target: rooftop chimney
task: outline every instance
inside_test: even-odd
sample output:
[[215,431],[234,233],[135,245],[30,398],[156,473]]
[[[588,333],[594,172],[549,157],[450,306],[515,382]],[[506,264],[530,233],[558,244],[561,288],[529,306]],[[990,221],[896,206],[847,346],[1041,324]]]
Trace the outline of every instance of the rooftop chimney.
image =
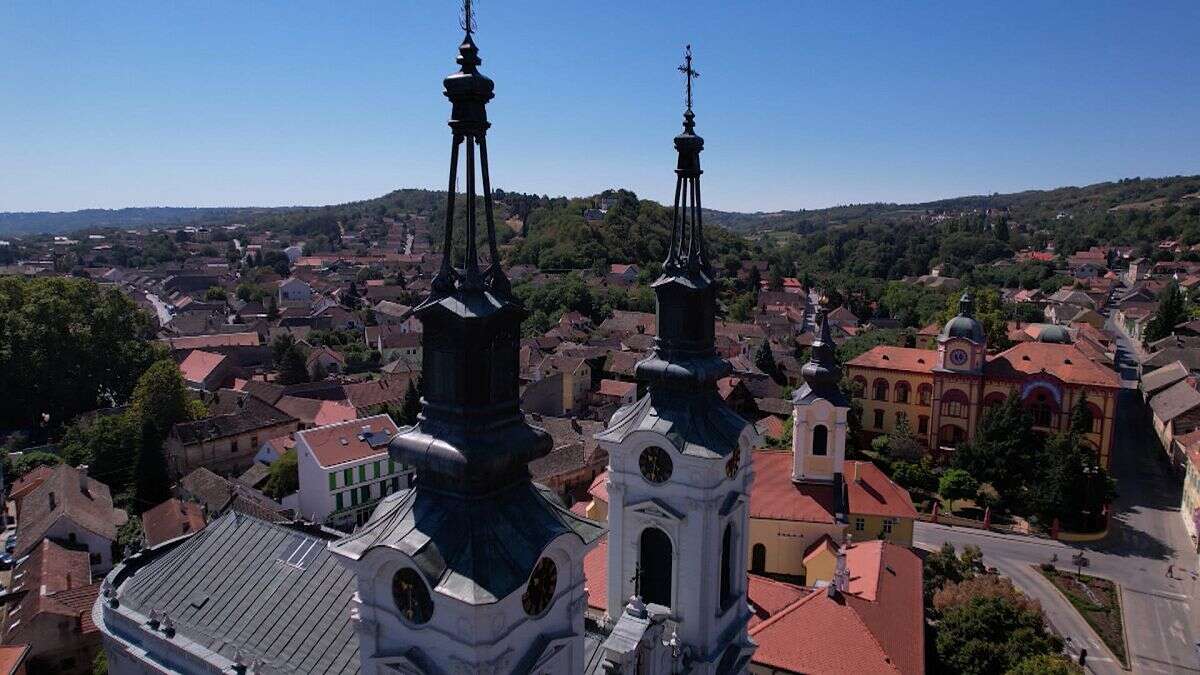
[[55,494],[52,490],[48,496],[49,504],[49,508],[53,511],[56,507],[56,498]]
[[77,469],[79,480],[79,488],[82,494],[89,494],[88,465],[84,464],[78,467]]

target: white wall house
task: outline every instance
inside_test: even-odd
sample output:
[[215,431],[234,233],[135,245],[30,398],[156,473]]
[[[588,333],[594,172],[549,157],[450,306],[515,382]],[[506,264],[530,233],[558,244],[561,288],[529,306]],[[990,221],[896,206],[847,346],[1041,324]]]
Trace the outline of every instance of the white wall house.
[[290,277],[279,283],[278,292],[278,302],[281,307],[290,306],[307,306],[311,304],[313,297],[313,289],[308,283],[294,277]]
[[413,473],[411,469],[393,461],[388,455],[387,444],[398,428],[388,415],[377,415],[297,432],[295,436],[299,475],[299,514],[304,518],[347,531],[365,522],[380,499],[389,494],[410,487]]

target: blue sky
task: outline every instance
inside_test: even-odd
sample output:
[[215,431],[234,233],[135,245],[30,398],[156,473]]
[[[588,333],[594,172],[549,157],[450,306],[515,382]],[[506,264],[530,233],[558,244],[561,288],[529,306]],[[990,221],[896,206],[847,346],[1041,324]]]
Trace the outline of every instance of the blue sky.
[[[581,196],[619,185],[660,201],[671,198],[674,135],[679,129],[683,85],[676,70],[686,41],[693,44],[700,77],[696,91],[699,132],[706,137],[705,206],[735,210],[773,210],[869,201],[914,201],[957,195],[1200,172],[1200,2],[961,2],[815,3],[784,1],[479,0],[478,37],[486,72],[497,81],[490,151],[494,184],[505,189]],[[451,71],[459,35],[455,0],[393,0],[389,2],[85,2],[8,0],[0,3],[0,211],[160,205],[189,206],[323,204],[376,196],[396,187],[444,187],[449,141],[441,79]]]

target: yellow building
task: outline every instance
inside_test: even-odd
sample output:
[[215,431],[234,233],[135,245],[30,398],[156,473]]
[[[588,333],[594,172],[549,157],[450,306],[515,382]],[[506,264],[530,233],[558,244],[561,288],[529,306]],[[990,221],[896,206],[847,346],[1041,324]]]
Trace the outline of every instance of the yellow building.
[[1071,411],[1082,397],[1092,412],[1093,425],[1082,441],[1096,451],[1099,463],[1107,468],[1111,462],[1113,431],[1120,381],[1116,373],[1091,359],[1071,342],[1066,330],[1044,330],[1038,342],[1022,342],[999,354],[989,355],[983,328],[973,317],[970,294],[963,294],[959,315],[950,320],[937,337],[937,351],[880,345],[848,362],[845,370],[855,385],[855,399],[861,404],[863,432],[869,436],[891,433],[906,419],[909,429],[933,450],[944,453],[973,438],[986,408],[1003,402],[1008,396],[1017,396],[1033,416],[1035,431],[1047,434],[1069,429]]

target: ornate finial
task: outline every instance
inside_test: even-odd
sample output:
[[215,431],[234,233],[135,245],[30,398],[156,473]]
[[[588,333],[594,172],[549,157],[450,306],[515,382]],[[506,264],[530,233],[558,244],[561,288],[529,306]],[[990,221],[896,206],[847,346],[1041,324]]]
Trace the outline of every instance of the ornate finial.
[[692,81],[701,75],[692,67],[692,61],[691,44],[685,46],[685,63],[677,67],[680,72],[685,74],[686,78],[686,108],[689,113],[692,109]]
[[472,34],[477,28],[473,8],[473,4],[472,0],[462,0],[462,8],[460,12],[460,26],[464,31],[468,35]]

